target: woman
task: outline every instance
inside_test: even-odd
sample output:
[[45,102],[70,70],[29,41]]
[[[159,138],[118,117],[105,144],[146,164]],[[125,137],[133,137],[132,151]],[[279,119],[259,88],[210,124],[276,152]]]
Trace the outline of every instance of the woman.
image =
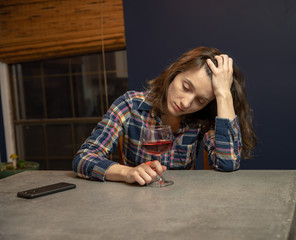
[[[232,171],[239,168],[241,156],[248,158],[256,142],[256,136],[252,128],[251,117],[251,110],[246,99],[245,87],[243,78],[237,67],[233,65],[233,60],[225,54],[221,54],[217,48],[199,47],[184,54],[158,77],[148,82],[148,91],[141,92],[129,91],[115,101],[91,135],[80,148],[73,162],[73,168],[78,176],[88,178],[100,180],[121,181],[132,183],[136,182],[142,185],[152,182],[157,175],[161,175],[167,169],[192,169],[196,159],[199,144],[203,141],[209,156],[209,162],[213,169],[224,171]],[[161,162],[155,161],[155,156],[148,154],[141,148],[140,139],[141,129],[146,126],[163,125],[171,125],[174,135],[174,140],[170,152],[161,155]],[[123,134],[123,146],[124,164],[119,164],[109,159],[110,155],[117,146],[119,139]],[[144,163],[150,160],[150,164]]]

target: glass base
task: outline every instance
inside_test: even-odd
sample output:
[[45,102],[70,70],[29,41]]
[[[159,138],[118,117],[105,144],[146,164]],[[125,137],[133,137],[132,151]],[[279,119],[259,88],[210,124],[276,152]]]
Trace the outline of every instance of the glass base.
[[147,185],[147,186],[152,187],[164,187],[169,186],[174,184],[175,183],[171,180],[166,180],[161,177],[158,176],[156,180],[155,181],[148,184]]

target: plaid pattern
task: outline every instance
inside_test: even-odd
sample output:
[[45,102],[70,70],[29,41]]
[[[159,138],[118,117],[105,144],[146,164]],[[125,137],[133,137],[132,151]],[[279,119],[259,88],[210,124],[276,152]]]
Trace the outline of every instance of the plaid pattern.
[[[161,125],[163,121],[157,116],[152,116],[151,111],[152,107],[148,92],[142,92],[130,91],[117,99],[103,117],[91,134],[82,145],[73,161],[73,168],[77,175],[81,177],[94,179],[104,181],[106,171],[111,166],[117,163],[109,159],[110,155],[117,146],[119,138],[123,134],[123,146],[124,164],[128,166],[136,166],[146,161],[155,160],[156,156],[148,154],[143,150],[140,144],[141,129],[148,126]],[[204,141],[205,147],[209,154],[210,165],[217,170],[228,171],[232,171],[239,168],[241,143],[240,131],[237,118],[232,120],[216,118],[216,126],[215,131],[210,131],[204,135]],[[161,155],[161,163],[169,169],[192,169],[196,159],[199,142],[198,137],[200,129],[191,125],[186,123],[182,123],[178,131],[174,135],[174,140],[170,152]]]

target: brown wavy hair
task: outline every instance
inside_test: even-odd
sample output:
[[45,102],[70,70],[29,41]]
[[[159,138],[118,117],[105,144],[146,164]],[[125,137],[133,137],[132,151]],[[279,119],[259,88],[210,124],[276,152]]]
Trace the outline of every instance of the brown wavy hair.
[[[217,48],[199,47],[185,53],[178,59],[162,72],[159,76],[152,80],[148,81],[148,90],[150,90],[153,104],[153,111],[156,114],[161,115],[164,111],[167,101],[167,90],[170,84],[179,73],[194,69],[200,69],[204,66],[208,76],[212,79],[212,72],[206,62],[207,59],[211,59],[217,67],[217,61],[213,58],[221,53]],[[247,97],[245,85],[245,81],[243,75],[237,66],[233,64],[233,82],[231,87],[231,91],[233,99],[235,112],[238,117],[240,127],[242,135],[242,158],[250,158],[253,150],[257,143],[257,138],[252,125],[253,113],[247,101]],[[217,105],[215,100],[212,100],[209,104],[199,111],[192,114],[185,115],[183,119],[200,124],[203,134],[211,129],[214,129],[215,125],[215,119],[217,115]]]

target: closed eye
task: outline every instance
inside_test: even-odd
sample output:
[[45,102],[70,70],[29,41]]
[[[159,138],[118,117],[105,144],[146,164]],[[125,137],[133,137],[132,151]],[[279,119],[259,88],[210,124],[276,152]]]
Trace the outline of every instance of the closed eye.
[[186,91],[190,91],[190,87],[188,83],[184,82],[183,83],[183,89]]
[[201,105],[205,104],[205,100],[201,98],[196,98],[197,102]]

